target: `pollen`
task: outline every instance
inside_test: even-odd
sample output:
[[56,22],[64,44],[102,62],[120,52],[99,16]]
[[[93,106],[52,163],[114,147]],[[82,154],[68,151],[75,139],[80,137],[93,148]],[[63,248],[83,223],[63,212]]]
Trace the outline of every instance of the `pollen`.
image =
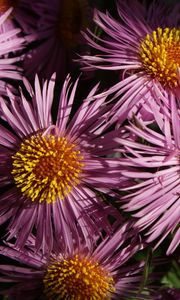
[[68,141],[67,137],[57,137],[53,135],[44,136],[39,134],[38,135],[34,135],[22,142],[18,150],[12,157],[12,173],[14,180],[16,186],[21,190],[22,194],[32,201],[44,202],[51,203],[57,200],[58,198],[63,199],[70,193],[75,186],[79,184],[83,165],[83,157],[80,151],[78,150],[76,145]]
[[165,87],[172,89],[177,87],[179,83],[178,80],[178,67],[180,67],[180,29],[172,28],[158,28],[150,34],[147,34],[145,38],[141,43],[139,52],[141,61],[144,69],[151,77],[156,79]]
[[113,291],[115,293],[114,281],[112,277],[106,270],[97,263],[88,258],[82,258],[78,255],[76,255],[70,259],[66,259],[55,263],[49,266],[45,274],[43,282],[44,284],[44,291],[46,295],[49,300],[57,299],[58,300],[62,299],[67,300],[90,300],[88,299],[97,300],[107,300],[111,299]]
[[19,1],[17,0],[0,0],[0,11],[1,13],[6,11],[7,10],[11,7],[16,7]]
[[78,45],[79,41],[80,30],[85,30],[85,29],[89,24],[89,5],[87,0],[64,0],[62,1],[61,10],[59,16],[58,29],[57,31],[59,36],[63,43],[66,48],[72,48]]

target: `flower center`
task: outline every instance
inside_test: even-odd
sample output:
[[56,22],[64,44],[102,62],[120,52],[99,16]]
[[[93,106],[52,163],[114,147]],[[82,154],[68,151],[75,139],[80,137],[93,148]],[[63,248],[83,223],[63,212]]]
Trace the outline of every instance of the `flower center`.
[[0,0],[0,11],[1,13],[6,11],[7,10],[11,7],[13,7],[17,6],[18,2],[18,0]]
[[77,255],[71,259],[64,260],[55,263],[49,266],[44,277],[44,291],[47,296],[49,300],[55,299],[74,300],[87,300],[91,299],[98,300],[107,299],[105,300],[111,299],[112,294],[115,290],[113,278],[98,264],[86,258],[81,258]]
[[79,42],[79,39],[80,31],[88,27],[89,21],[89,15],[88,17],[89,10],[88,1],[86,0],[63,0],[62,3],[61,12],[59,18],[58,30],[58,34],[60,37],[63,43],[66,48],[71,48],[77,46]]
[[12,167],[13,165],[12,173],[16,186],[21,189],[22,194],[34,201],[52,203],[58,198],[62,199],[70,193],[73,187],[74,187],[79,183],[80,175],[83,165],[82,161],[83,157],[75,145],[71,143],[64,137],[57,137],[53,135],[43,136],[41,134],[32,136],[21,143],[19,151],[12,157]]
[[178,78],[177,71],[180,64],[180,29],[172,28],[174,29],[167,28],[163,29],[158,27],[151,35],[147,34],[145,38],[141,43],[140,48],[140,56],[143,66],[149,75],[150,75],[154,78],[158,79],[161,84],[165,87],[173,88],[178,86]]

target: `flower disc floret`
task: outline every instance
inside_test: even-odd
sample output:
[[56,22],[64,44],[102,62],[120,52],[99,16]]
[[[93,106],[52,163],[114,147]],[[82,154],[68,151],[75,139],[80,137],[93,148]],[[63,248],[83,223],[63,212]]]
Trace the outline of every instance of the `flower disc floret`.
[[82,258],[78,255],[76,255],[70,259],[66,259],[58,262],[56,262],[49,266],[45,274],[43,282],[44,282],[44,291],[47,296],[49,300],[53,299],[56,295],[56,299],[81,300],[87,300],[91,299],[98,300],[107,299],[111,299],[110,294],[115,291],[113,278],[107,272],[99,263],[93,261],[87,258]]
[[21,189],[22,194],[34,201],[52,203],[58,198],[62,199],[71,192],[73,188],[78,184],[83,165],[82,161],[83,157],[75,145],[68,141],[67,137],[57,137],[53,135],[43,136],[41,133],[30,137],[22,142],[19,149],[12,158],[12,173],[16,186]]
[[143,66],[149,75],[156,79],[165,87],[173,88],[178,86],[178,69],[180,66],[180,29],[172,28],[165,28],[163,29],[158,27],[152,34],[147,34],[141,43],[139,52],[141,61]]

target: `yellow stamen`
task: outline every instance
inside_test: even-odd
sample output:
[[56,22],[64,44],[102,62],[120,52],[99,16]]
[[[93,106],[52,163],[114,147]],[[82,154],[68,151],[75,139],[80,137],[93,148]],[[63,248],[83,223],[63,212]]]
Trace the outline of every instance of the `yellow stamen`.
[[66,137],[56,137],[53,135],[44,136],[40,135],[34,135],[22,142],[19,149],[12,158],[12,167],[13,165],[12,173],[16,186],[21,189],[22,194],[33,201],[52,203],[58,198],[62,199],[71,192],[73,188],[78,184],[83,165],[82,161],[83,157],[75,145],[69,142]]
[[85,30],[86,26],[87,28],[89,24],[89,18],[88,14],[89,12],[89,8],[88,1],[86,0],[63,0],[62,3],[61,8],[61,12],[59,18],[58,30],[58,34],[60,37],[63,43],[66,48],[71,48],[76,46],[79,42],[79,35],[81,30]]
[[88,299],[97,300],[107,300],[111,299],[112,294],[115,290],[113,277],[102,267],[98,263],[86,258],[82,258],[78,255],[76,255],[70,259],[66,259],[55,263],[49,266],[45,274],[43,282],[44,282],[44,291],[46,295],[49,300],[57,299],[58,300],[62,299],[67,300],[90,300]]
[[173,88],[177,87],[179,83],[178,82],[178,78],[177,71],[180,66],[180,29],[172,28],[174,29],[167,28],[163,29],[158,27],[151,35],[147,34],[145,38],[141,43],[140,48],[140,53],[139,51],[141,61],[143,66],[148,74],[152,76],[152,78],[156,78],[164,87]]

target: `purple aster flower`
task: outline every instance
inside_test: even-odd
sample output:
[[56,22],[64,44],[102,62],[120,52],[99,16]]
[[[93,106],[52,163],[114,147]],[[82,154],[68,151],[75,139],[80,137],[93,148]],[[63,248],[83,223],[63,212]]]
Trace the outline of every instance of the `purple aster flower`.
[[25,45],[25,39],[19,35],[21,31],[20,29],[16,28],[11,28],[12,23],[8,20],[11,16],[12,8],[9,8],[5,13],[1,13],[0,16],[0,94],[5,93],[5,87],[8,83],[3,80],[10,80],[8,79],[18,80],[22,78],[22,76],[20,73],[21,69],[17,65],[17,63],[23,58],[20,56],[15,56],[15,53],[23,49]]
[[97,55],[93,54],[92,56],[84,55],[80,61],[86,70],[93,70],[98,69],[119,71],[120,81],[106,92],[109,93],[115,93],[114,97],[119,99],[113,109],[114,117],[124,121],[135,105],[144,102],[147,97],[149,92],[154,86],[162,91],[169,91],[179,89],[178,68],[180,65],[180,59],[178,54],[180,50],[180,38],[179,19],[180,15],[179,10],[179,4],[171,7],[154,0],[147,8],[137,1],[125,1],[119,0],[117,3],[117,10],[120,17],[116,20],[107,13],[105,14],[96,10],[94,20],[104,33],[99,36],[94,35],[90,30],[84,35],[89,45],[97,50]]
[[28,53],[24,63],[25,73],[28,78],[34,78],[34,76],[37,72],[43,78],[50,78],[53,72],[56,72],[59,80],[63,80],[69,71],[73,69],[72,60],[75,53],[79,48],[84,47],[85,52],[85,45],[84,40],[80,33],[81,30],[86,28],[90,22],[91,9],[89,8],[88,1],[84,0],[51,0],[53,1],[44,0],[33,3],[31,7],[38,17],[36,25],[36,36],[38,43]]
[[102,198],[102,193],[113,195],[115,190],[121,181],[119,173],[121,167],[118,158],[107,158],[107,155],[112,153],[117,143],[112,140],[119,135],[119,131],[107,130],[110,125],[108,120],[109,106],[105,105],[105,98],[93,99],[98,86],[95,86],[77,110],[72,117],[72,110],[78,80],[72,87],[69,76],[65,82],[60,97],[56,120],[53,122],[51,113],[55,80],[53,75],[49,83],[45,80],[42,90],[37,76],[35,80],[35,93],[27,80],[24,80],[25,85],[32,98],[32,102],[21,93],[21,97],[15,97],[9,92],[10,105],[1,99],[1,108],[3,120],[6,120],[12,131],[0,125],[1,185],[5,191],[0,197],[0,224],[10,219],[8,230],[10,239],[16,236],[17,240],[16,246],[22,248],[31,232],[36,233],[36,246],[39,250],[42,246],[44,252],[51,251],[53,245],[58,248],[67,243],[67,238],[72,232],[77,234],[77,226],[81,227],[82,237],[90,234],[91,236],[102,228],[106,231],[110,229],[109,223],[106,216],[119,214],[117,210],[109,206]]
[[[171,92],[169,99],[164,99],[164,102],[170,103],[170,107],[163,105],[159,111],[157,103],[161,101],[163,95],[158,93],[154,102],[149,101],[149,105],[154,113],[155,122],[148,127],[143,121],[138,120],[136,125],[132,123],[128,126],[126,126],[126,139],[117,139],[122,147],[121,150],[126,156],[122,159],[123,164],[129,168],[129,170],[125,170],[121,173],[126,179],[135,178],[135,183],[124,189],[129,193],[121,198],[126,202],[122,207],[128,211],[137,211],[134,215],[138,220],[135,225],[142,229],[149,228],[147,241],[151,242],[154,240],[159,239],[157,246],[164,240],[169,233],[172,233],[172,240],[166,254],[170,254],[178,247],[180,240],[180,228],[178,228],[180,220],[180,162],[179,158],[180,148],[180,136],[179,132],[180,122],[180,97],[176,98]],[[127,132],[129,132],[129,139],[127,136]]]
[[1,278],[0,282],[7,282],[16,283],[15,285],[4,292],[11,299],[24,299],[28,300],[43,299],[66,299],[71,300],[76,299],[83,300],[94,299],[98,300],[107,299],[129,299],[129,297],[134,297],[131,299],[146,299],[146,296],[139,295],[136,297],[142,278],[143,263],[128,263],[128,261],[141,247],[141,243],[134,231],[129,230],[129,224],[125,224],[110,237],[105,238],[95,246],[91,241],[82,243],[81,239],[77,244],[79,246],[74,248],[72,237],[68,236],[70,247],[68,251],[66,247],[57,255],[52,253],[50,257],[42,256],[42,252],[34,252],[33,242],[32,240],[23,252],[9,247],[0,247],[0,254],[18,261],[21,265],[0,265]]

